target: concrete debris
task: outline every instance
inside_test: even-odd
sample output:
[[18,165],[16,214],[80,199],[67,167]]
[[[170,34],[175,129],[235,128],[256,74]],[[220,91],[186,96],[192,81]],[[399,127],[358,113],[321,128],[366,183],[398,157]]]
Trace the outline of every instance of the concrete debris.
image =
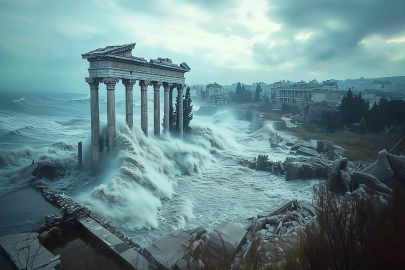
[[244,243],[245,239],[246,239],[247,231],[240,227],[230,222],[224,221],[214,230],[209,239],[209,254],[215,258],[220,259],[226,252],[228,258],[232,258],[238,252],[240,248]]
[[190,251],[191,247],[191,242],[192,236],[188,233],[182,229],[177,230],[172,232],[159,238],[149,246],[145,248],[145,253],[147,253],[150,259],[154,260],[159,268],[164,269],[172,269],[176,263],[180,259],[184,259],[184,256]]
[[245,159],[241,159],[239,163],[243,166],[258,170],[267,171],[274,174],[283,174],[285,170],[285,165],[280,161],[275,162],[268,160],[268,156],[266,155],[261,155],[259,154],[257,159],[257,161],[255,157],[253,161],[250,161]]
[[309,156],[313,156],[318,157],[319,155],[317,151],[308,147],[302,146],[297,150],[296,154],[298,155]]
[[34,270],[38,269],[49,269],[60,264],[59,257],[55,258],[55,256],[51,253],[43,246],[39,242],[37,237],[39,233],[21,233],[19,234],[11,234],[4,236],[0,238],[0,246],[3,251],[7,254],[17,269],[30,269]]
[[287,127],[286,122],[284,121],[273,121],[272,124],[274,130],[285,130]]
[[378,154],[378,159],[376,162],[362,170],[361,172],[366,173],[368,173],[374,176],[381,182],[383,182],[394,175],[394,173],[390,166],[390,165],[387,159],[387,152],[384,148],[384,150],[381,150]]
[[[260,218],[263,217],[269,217],[277,215],[283,212],[288,209],[291,205],[292,204],[292,200],[284,199],[286,200],[281,201],[279,204],[275,205],[269,209],[264,211],[260,214],[256,215]],[[271,222],[270,224],[272,224]]]
[[295,158],[291,157],[287,157],[285,162],[286,164],[286,180],[288,181],[298,179],[309,179],[320,178],[327,179],[328,175],[329,175],[330,165],[322,161],[321,159],[313,157],[299,157]]

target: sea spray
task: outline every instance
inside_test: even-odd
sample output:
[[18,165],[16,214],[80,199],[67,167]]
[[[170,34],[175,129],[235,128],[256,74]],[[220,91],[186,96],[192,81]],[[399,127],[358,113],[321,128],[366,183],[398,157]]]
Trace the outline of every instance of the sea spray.
[[[158,228],[157,213],[162,201],[166,199],[171,199],[173,192],[173,188],[176,184],[176,176],[183,174],[201,174],[215,160],[210,152],[215,148],[226,148],[225,139],[208,128],[195,128],[195,132],[183,139],[172,137],[168,134],[162,134],[162,138],[146,137],[139,127],[135,126],[132,132],[124,123],[118,123],[115,143],[116,151],[112,151],[109,159],[114,160],[114,168],[105,177],[101,184],[93,189],[90,194],[83,195],[82,199],[91,209],[105,218],[112,220],[115,226],[130,230]],[[186,211],[184,215],[180,215],[177,222],[179,226],[184,226],[186,220],[193,216],[191,207],[190,213]]]

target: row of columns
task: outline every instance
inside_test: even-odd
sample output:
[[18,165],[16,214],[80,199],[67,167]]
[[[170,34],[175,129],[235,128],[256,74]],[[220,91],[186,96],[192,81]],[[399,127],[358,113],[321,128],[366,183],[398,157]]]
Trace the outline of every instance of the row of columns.
[[[114,78],[110,77],[104,78],[92,78],[87,77],[86,81],[90,86],[91,120],[91,126],[92,162],[98,162],[100,155],[100,132],[99,109],[99,83],[105,83],[107,91],[107,108],[108,144],[109,148],[113,146],[116,133],[115,130],[116,121],[115,114],[115,85],[119,82],[119,78]],[[160,88],[163,84],[164,90],[164,127],[167,132],[170,129],[169,124],[169,116],[170,110],[173,106],[172,97],[174,88],[177,88],[179,103],[179,109],[178,113],[180,136],[183,137],[183,104],[182,99],[184,86],[180,84],[163,83],[159,82],[140,80],[139,85],[141,89],[141,128],[147,137],[148,135],[148,129],[147,94],[148,86],[152,85],[154,90],[154,136],[160,136]],[[126,122],[129,128],[133,129],[133,87],[137,80],[130,79],[122,79],[125,89],[126,118]]]
[[287,96],[298,97],[303,97],[305,91],[299,90],[279,90],[280,92],[280,96],[287,97]]

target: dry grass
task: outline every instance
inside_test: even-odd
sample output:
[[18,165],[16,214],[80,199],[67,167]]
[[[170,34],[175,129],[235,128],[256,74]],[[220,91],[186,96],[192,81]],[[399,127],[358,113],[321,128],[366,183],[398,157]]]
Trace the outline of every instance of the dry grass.
[[[318,129],[318,132],[309,132],[300,128],[291,128],[291,130],[295,136],[299,137],[305,140],[315,139],[316,140],[326,140],[331,141],[335,144],[345,149],[345,156],[351,160],[366,160],[370,159],[375,160],[378,156],[378,151],[385,149],[389,152],[399,140],[405,137],[405,135],[400,133],[390,134],[359,134],[340,131],[333,133],[326,134],[326,131]],[[405,138],[396,147],[391,153],[397,155],[405,149]],[[356,143],[349,143],[351,138],[356,139]]]
[[207,243],[201,242],[195,242],[191,241],[191,246],[195,245],[195,248],[192,249],[191,256],[187,263],[189,269],[208,270],[257,270],[262,269],[263,264],[262,261],[262,255],[260,251],[260,245],[261,239],[258,237],[254,239],[251,243],[250,248],[245,257],[237,262],[232,263],[233,257],[230,257],[225,248],[225,244],[221,236],[222,246],[221,250],[217,250],[218,254],[220,258],[215,258],[211,255],[209,251],[212,247],[209,241]]
[[283,265],[270,267],[267,269],[399,269],[405,269],[405,257],[403,256],[405,248],[405,200],[405,193],[399,186],[395,189],[392,199],[386,205],[374,196],[367,199],[353,198],[347,201],[342,201],[333,194],[328,192],[328,182],[320,184],[314,195],[314,202],[317,207],[317,222],[308,227],[300,237],[296,245],[286,252]]

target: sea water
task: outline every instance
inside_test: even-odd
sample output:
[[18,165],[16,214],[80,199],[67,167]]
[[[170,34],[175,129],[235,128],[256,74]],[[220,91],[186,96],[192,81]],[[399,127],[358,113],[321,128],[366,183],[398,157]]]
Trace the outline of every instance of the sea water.
[[[22,191],[30,188],[30,166],[33,160],[50,162],[66,169],[65,175],[53,180],[39,180],[54,190],[65,194],[86,205],[102,217],[111,220],[112,224],[129,237],[143,246],[148,245],[158,237],[178,228],[190,229],[199,226],[212,230],[224,220],[243,225],[246,219],[259,213],[285,198],[296,198],[300,200],[312,200],[312,187],[317,180],[293,181],[286,182],[284,177],[250,169],[238,164],[242,158],[251,160],[259,154],[266,154],[272,161],[283,160],[290,154],[288,147],[271,149],[268,138],[275,133],[270,123],[240,120],[231,109],[220,111],[211,117],[195,114],[191,123],[192,131],[181,139],[162,132],[160,139],[153,136],[153,100],[148,101],[149,137],[145,137],[140,128],[140,102],[138,96],[134,96],[134,127],[131,131],[125,124],[125,100],[123,96],[116,96],[116,130],[115,149],[110,151],[104,145],[106,138],[106,98],[100,97],[100,118],[102,149],[100,166],[95,172],[90,169],[90,96],[83,94],[54,94],[2,93],[0,101],[0,206],[0,234],[12,232],[13,224],[4,224],[9,220],[19,224],[26,222],[26,228],[38,218],[55,210],[44,206],[44,201],[37,196],[32,196],[31,215],[20,215],[19,197]],[[83,141],[83,170],[77,170],[77,141]],[[285,132],[278,132],[288,140],[293,142],[297,139]],[[4,201],[15,210],[6,212]],[[198,110],[199,104],[194,101],[194,111]],[[160,112],[163,117],[163,101]]]

